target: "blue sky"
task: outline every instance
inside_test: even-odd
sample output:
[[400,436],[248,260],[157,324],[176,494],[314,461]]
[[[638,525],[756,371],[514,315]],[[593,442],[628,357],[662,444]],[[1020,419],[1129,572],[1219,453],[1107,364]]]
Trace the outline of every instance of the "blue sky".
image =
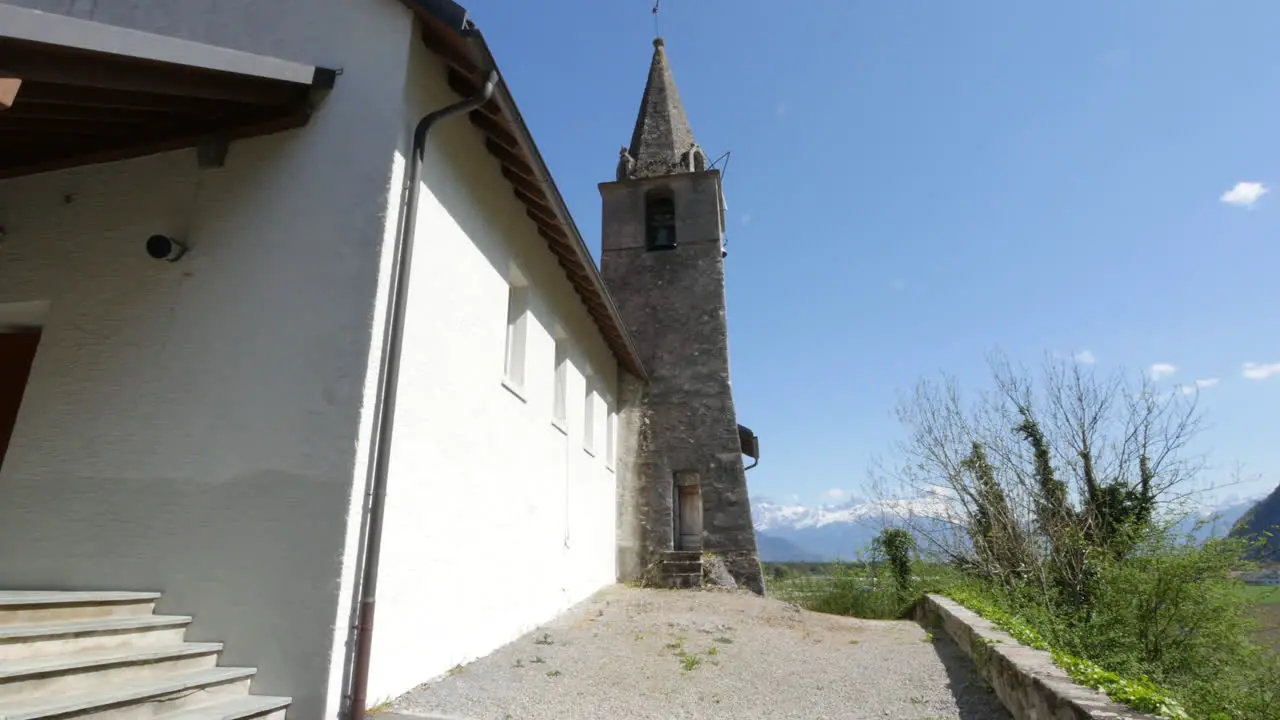
[[[1227,493],[1258,492],[1280,483],[1280,203],[1268,190],[1280,184],[1280,3],[1264,0],[1224,3],[1083,1],[1066,3],[813,0],[788,4],[758,0],[663,0],[662,30],[680,91],[698,140],[712,158],[733,151],[725,180],[729,209],[727,270],[733,381],[740,420],[761,434],[764,460],[749,476],[753,495],[813,504],[830,501],[829,491],[859,492],[873,457],[885,455],[901,433],[891,417],[896,400],[920,378],[946,371],[975,389],[986,380],[986,353],[999,347],[1016,361],[1037,363],[1045,352],[1090,352],[1100,370],[1175,365],[1164,384],[1217,380],[1200,395],[1211,426],[1199,443],[1223,480],[1238,462],[1262,480]],[[619,147],[629,141],[652,50],[652,0],[467,0],[593,253],[600,247],[599,182],[611,179]]]

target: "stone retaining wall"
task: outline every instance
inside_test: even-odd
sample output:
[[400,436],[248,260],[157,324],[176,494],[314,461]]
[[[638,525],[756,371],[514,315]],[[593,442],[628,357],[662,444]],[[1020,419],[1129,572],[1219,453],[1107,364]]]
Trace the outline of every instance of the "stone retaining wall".
[[1024,646],[975,613],[942,596],[928,594],[916,607],[916,619],[931,629],[944,631],[971,657],[979,672],[993,687],[999,698],[1016,720],[1159,720],[1154,716],[1138,712],[1110,700],[1106,695],[1074,683],[1064,671],[1053,663],[1049,653]]

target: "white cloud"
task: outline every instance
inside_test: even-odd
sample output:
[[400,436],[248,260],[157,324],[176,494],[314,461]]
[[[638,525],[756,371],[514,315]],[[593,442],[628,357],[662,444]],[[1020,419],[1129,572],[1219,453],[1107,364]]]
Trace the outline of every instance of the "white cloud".
[[1087,365],[1091,365],[1096,363],[1096,357],[1091,351],[1086,349],[1077,353],[1073,356],[1076,363]]
[[1274,375],[1280,375],[1280,363],[1263,363],[1247,362],[1243,364],[1242,372],[1242,376],[1247,379],[1254,380],[1264,380]]
[[1250,208],[1254,206],[1261,197],[1270,191],[1260,182],[1239,182],[1231,189],[1220,195],[1220,201],[1233,206]]
[[838,501],[843,499],[847,496],[847,492],[844,489],[834,488],[827,491],[826,495],[829,499]]
[[1180,386],[1179,390],[1182,394],[1187,395],[1195,394],[1200,390],[1211,388],[1219,384],[1221,380],[1218,378],[1197,379],[1192,385],[1184,386]]
[[1175,374],[1177,370],[1177,366],[1167,363],[1156,363],[1150,366],[1149,371],[1152,380],[1158,380]]

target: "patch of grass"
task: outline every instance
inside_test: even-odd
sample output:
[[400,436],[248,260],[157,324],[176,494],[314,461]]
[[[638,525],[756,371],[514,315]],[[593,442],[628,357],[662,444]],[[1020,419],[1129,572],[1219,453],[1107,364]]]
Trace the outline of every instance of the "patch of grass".
[[559,670],[550,670],[544,674],[548,677],[560,677],[563,673]]
[[530,662],[534,664],[545,664],[546,660],[541,656],[534,656]]
[[677,651],[679,653],[683,653],[685,638],[679,637],[674,641],[664,645],[664,649]]
[[1252,586],[1246,585],[1241,588],[1241,592],[1250,604],[1259,605],[1280,605],[1280,587],[1274,586]]
[[689,672],[697,668],[702,662],[698,656],[689,654],[683,654],[679,655],[682,668],[685,672]]
[[447,677],[452,677],[462,673],[465,669],[463,665],[459,664],[456,665],[447,672]]
[[1276,654],[1280,656],[1280,604],[1257,604],[1250,606],[1248,614],[1255,624],[1252,635],[1256,642],[1264,647],[1269,648]]
[[[777,598],[794,603],[810,611],[872,619],[900,619],[908,616],[919,598],[926,591],[935,591],[948,584],[939,579],[944,573],[939,572],[925,573],[923,578],[908,588],[901,589],[881,573],[853,565],[835,565],[827,576],[809,576],[793,577],[770,585],[770,592]],[[949,583],[950,574],[945,574]]]
[[544,632],[539,635],[534,641],[534,645],[549,646],[555,644],[551,637],[550,633]]
[[726,636],[722,636],[714,638],[714,642],[722,644],[732,644],[733,640]]
[[365,715],[368,717],[372,717],[386,713],[392,710],[392,699],[383,699],[366,708]]
[[934,634],[930,632],[926,632],[922,638],[921,637],[921,642],[926,643],[931,643],[935,642],[935,638]]
[[709,656],[715,656],[719,654],[719,648],[712,646],[705,652]]

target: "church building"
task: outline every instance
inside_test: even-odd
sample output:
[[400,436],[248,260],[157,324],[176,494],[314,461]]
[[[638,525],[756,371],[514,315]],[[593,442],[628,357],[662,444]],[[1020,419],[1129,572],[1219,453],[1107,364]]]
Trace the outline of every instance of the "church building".
[[[632,137],[602,194],[602,251],[597,268],[481,31],[454,0],[221,0],[217,2],[0,0],[0,717],[146,716],[164,720],[343,720],[499,648],[616,581],[689,588],[713,562],[749,592],[764,593],[744,473],[759,457],[759,441],[737,419],[730,385],[722,178],[695,140],[660,39],[656,42]],[[612,151],[600,149],[602,176],[608,177]]]

